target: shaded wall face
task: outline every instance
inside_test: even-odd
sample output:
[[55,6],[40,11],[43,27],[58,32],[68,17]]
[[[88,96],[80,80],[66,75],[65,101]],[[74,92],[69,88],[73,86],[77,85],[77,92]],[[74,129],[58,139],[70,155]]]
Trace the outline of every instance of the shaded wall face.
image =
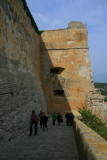
[[4,0],[0,2],[0,144],[4,144],[10,140],[24,134],[26,130],[29,126],[29,122],[30,116],[32,109],[35,109],[37,113],[41,110],[46,111],[46,105],[43,92],[41,85],[40,78],[40,40],[39,36],[35,33],[34,29],[31,24],[30,18],[27,15],[24,9],[23,4],[21,0]]
[[[51,112],[55,111],[58,112],[65,112],[73,110],[77,110],[79,106],[81,108],[86,107],[86,97],[89,91],[93,90],[92,76],[89,57],[88,55],[87,36],[87,31],[84,29],[66,29],[68,30],[47,31],[43,32],[41,42],[41,56],[42,76],[43,86],[48,106],[48,111]],[[59,73],[53,73],[52,74],[51,69],[55,67],[63,68],[63,71]],[[56,89],[57,91],[61,90],[65,93],[61,95],[59,94],[61,93],[55,94],[55,93]]]

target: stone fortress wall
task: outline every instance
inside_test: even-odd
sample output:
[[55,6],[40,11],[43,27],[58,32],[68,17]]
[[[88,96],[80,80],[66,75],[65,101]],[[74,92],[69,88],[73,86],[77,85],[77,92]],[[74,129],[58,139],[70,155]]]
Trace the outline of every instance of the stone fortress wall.
[[[42,75],[42,79],[43,87],[47,103],[49,113],[50,112],[55,112],[53,111],[62,112],[63,113],[68,111],[69,112],[72,110],[76,110],[80,108],[86,107],[86,98],[89,92],[94,90],[94,87],[92,79],[92,75],[89,56],[88,53],[88,37],[87,30],[84,24],[80,22],[72,22],[68,24],[68,28],[66,29],[57,30],[45,31],[41,34],[41,59]],[[47,88],[48,85],[48,90]]]
[[0,143],[3,144],[6,142],[10,141],[14,138],[24,134],[29,127],[30,114],[33,108],[38,112],[41,110],[46,111],[47,109],[43,91],[41,86],[40,73],[40,35],[37,34],[31,24],[31,19],[28,17],[23,5],[22,0],[2,0],[0,3]]
[[37,113],[41,110],[47,112],[52,112],[54,111],[63,113],[80,108],[86,107],[86,102],[87,96],[89,92],[94,90],[94,87],[92,79],[92,75],[89,57],[88,52],[88,36],[86,27],[80,22],[73,22],[69,23],[68,28],[60,30],[44,31],[41,35],[35,32],[35,30],[32,25],[31,18],[27,14],[27,10],[23,4],[24,0],[2,0],[0,3],[0,141],[1,145],[6,143],[12,140],[17,137],[21,136],[26,133],[26,130],[29,129],[29,117],[32,109],[35,109]]

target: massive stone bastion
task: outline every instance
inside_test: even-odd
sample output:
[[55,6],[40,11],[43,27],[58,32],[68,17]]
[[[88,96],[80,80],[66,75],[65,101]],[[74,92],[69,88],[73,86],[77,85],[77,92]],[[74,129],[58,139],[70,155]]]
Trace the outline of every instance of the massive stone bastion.
[[30,116],[32,109],[35,109],[37,113],[41,110],[46,111],[46,103],[44,98],[44,94],[41,86],[40,73],[40,37],[35,31],[31,24],[31,20],[27,14],[25,9],[21,0],[4,0],[0,2],[0,144],[4,144],[4,143],[12,140],[12,139],[24,134],[29,127]]
[[87,30],[84,24],[80,22],[71,22],[68,24],[68,28],[58,30],[44,31],[40,34],[26,4],[25,0],[1,0],[0,3],[0,143],[5,144],[15,138],[27,133],[26,131],[29,129],[29,121],[31,112],[34,108],[37,114],[40,110],[51,113],[55,111],[64,114],[73,110],[77,110],[80,108],[86,107],[86,102],[87,96],[89,92],[94,90],[90,61],[88,53],[88,35]]

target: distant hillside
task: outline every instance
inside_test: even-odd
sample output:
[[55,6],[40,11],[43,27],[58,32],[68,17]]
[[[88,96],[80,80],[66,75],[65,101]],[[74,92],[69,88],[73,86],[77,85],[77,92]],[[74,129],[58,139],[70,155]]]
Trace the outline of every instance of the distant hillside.
[[[99,91],[102,93],[100,94],[107,96],[107,87],[107,83],[94,83],[95,88]],[[104,101],[106,101],[107,103],[107,97],[106,97]]]
[[97,88],[102,88],[106,87],[107,89],[107,83],[100,83],[96,82],[94,84],[96,89]]
[[94,83],[95,88],[98,89],[99,92],[100,90],[102,95],[107,95],[107,83]]

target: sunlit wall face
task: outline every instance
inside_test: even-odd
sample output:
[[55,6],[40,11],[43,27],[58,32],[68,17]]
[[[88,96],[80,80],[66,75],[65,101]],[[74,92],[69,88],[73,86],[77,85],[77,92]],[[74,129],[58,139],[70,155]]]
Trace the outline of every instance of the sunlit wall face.
[[107,11],[107,2],[106,0],[100,1],[102,0],[95,1],[97,0],[67,0],[67,3],[66,0],[40,0],[42,1],[34,0],[26,0],[33,16],[40,30],[46,30],[51,29],[49,30],[56,29],[67,28],[67,26],[68,22],[73,21],[80,21],[86,24],[88,31],[89,43],[89,51],[92,68],[94,81],[97,82],[107,82],[107,62],[106,64],[107,58],[107,49],[106,45],[107,39],[107,17],[106,19]]
[[44,31],[41,36],[41,64],[42,80],[44,92],[45,94],[49,112],[69,112],[72,110],[76,110],[80,108],[86,107],[86,97],[89,92],[93,90],[92,74],[91,70],[90,61],[88,53],[87,32],[87,31],[84,25],[79,22],[72,22],[69,25],[68,29],[62,30],[60,30]]

